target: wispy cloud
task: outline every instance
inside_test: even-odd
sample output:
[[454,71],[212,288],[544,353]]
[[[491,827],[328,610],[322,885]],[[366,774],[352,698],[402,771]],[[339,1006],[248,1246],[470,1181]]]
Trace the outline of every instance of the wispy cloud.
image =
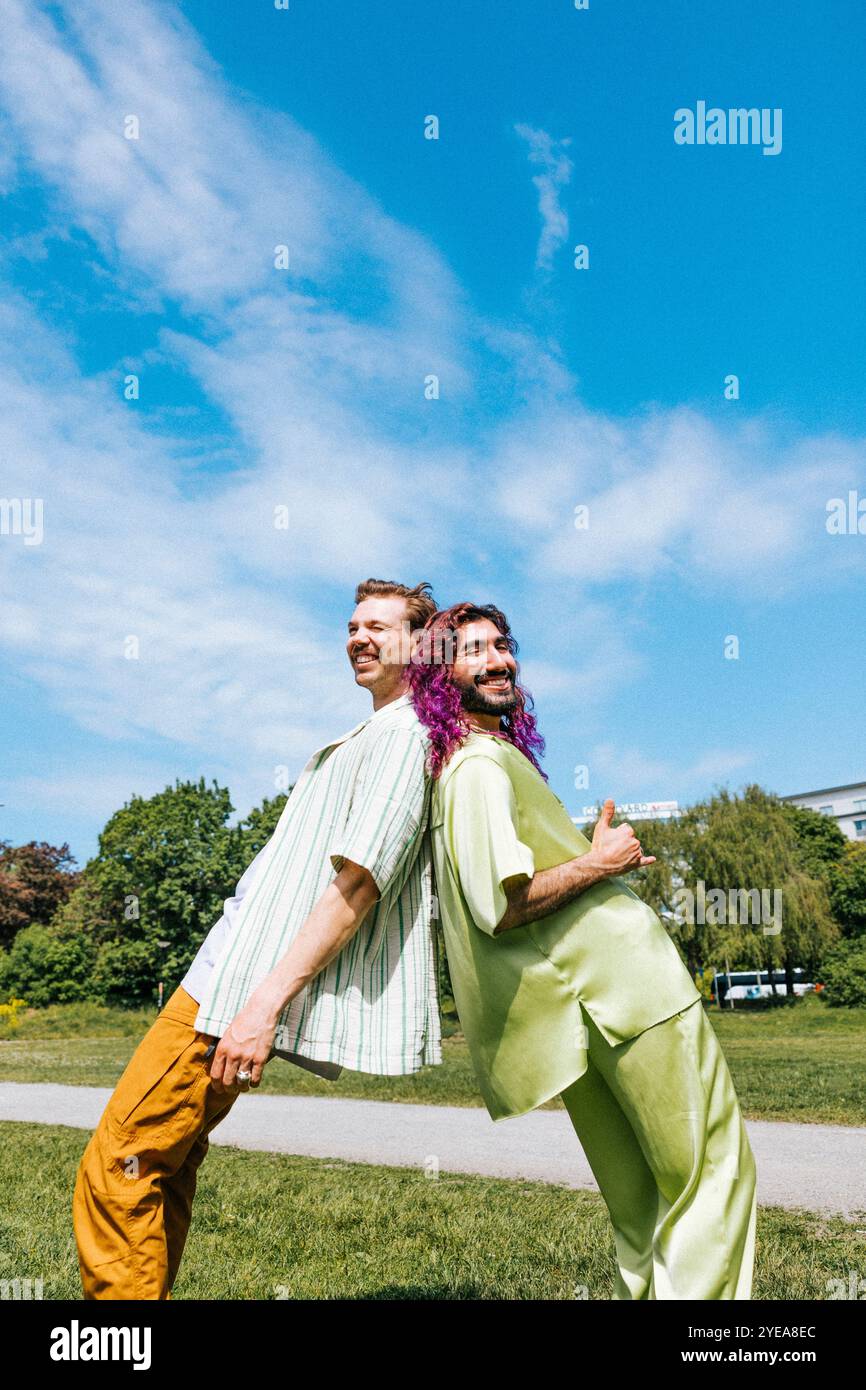
[[531,179],[537,190],[542,227],[536,254],[536,267],[548,270],[552,268],[555,253],[568,237],[568,217],[560,203],[560,190],[570,182],[574,165],[565,151],[571,144],[571,138],[556,139],[543,130],[524,124],[515,124],[515,131],[528,146],[530,163],[541,170]]
[[724,781],[748,765],[754,755],[750,749],[711,749],[694,761],[681,764],[667,758],[655,758],[635,747],[618,747],[604,742],[593,747],[589,764],[591,783],[597,789],[602,783],[611,789],[598,794],[632,798],[639,795],[670,799],[670,788],[681,788],[685,792],[700,791],[706,784]]
[[806,572],[822,573],[825,583],[850,577],[859,560],[850,548],[827,546],[825,502],[844,478],[861,476],[866,462],[866,441],[832,436],[793,440],[760,421],[724,426],[687,407],[651,412],[624,423],[569,405],[524,420],[522,431],[505,431],[497,467],[499,506],[520,530],[522,542],[542,571],[593,586],[673,576],[688,588],[755,590],[780,594],[801,583]]

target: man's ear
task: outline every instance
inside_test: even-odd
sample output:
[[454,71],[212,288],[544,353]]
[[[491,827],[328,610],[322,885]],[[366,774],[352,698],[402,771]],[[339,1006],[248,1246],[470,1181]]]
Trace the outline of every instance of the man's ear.
[[418,649],[422,639],[424,628],[417,628],[410,631],[408,640],[409,660],[411,661]]
[[402,618],[399,641],[397,649],[397,662],[402,666],[409,665],[416,649],[421,630],[411,628],[408,618]]

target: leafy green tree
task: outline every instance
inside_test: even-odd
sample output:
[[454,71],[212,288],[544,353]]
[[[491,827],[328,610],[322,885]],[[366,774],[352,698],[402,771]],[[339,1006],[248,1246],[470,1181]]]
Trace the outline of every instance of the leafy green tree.
[[126,1005],[133,1003],[151,1003],[157,993],[158,982],[161,978],[166,986],[164,998],[168,997],[179,982],[184,970],[180,970],[175,980],[167,972],[171,967],[159,955],[160,948],[151,936],[141,939],[111,940],[101,943],[94,966],[92,996],[107,1004]]
[[290,785],[288,793],[282,793],[270,798],[265,798],[260,807],[253,808],[241,824],[241,839],[243,848],[244,868],[248,865],[273,834],[289,795],[293,789]]
[[[824,950],[838,938],[839,931],[829,907],[829,879],[844,839],[835,824],[814,812],[802,817],[791,814],[795,809],[754,784],[736,795],[725,789],[667,822],[632,822],[646,853],[656,855],[657,863],[627,878],[633,889],[659,913],[694,976],[709,967],[722,968],[727,958],[732,969],[756,968],[770,971],[775,986],[775,973],[784,973],[788,997],[793,998],[793,971],[798,965],[814,973]],[[773,933],[774,921],[762,921],[766,905],[773,911],[777,889],[781,895],[781,932]],[[759,902],[745,899],[751,889],[768,891],[757,922],[753,919]],[[705,893],[704,923],[698,921],[699,882]],[[709,897],[711,889],[724,893],[724,911]],[[747,923],[737,920],[748,900]]]
[[69,875],[71,890],[58,904],[50,924],[19,931],[12,951],[0,954],[0,991],[23,996],[35,1006],[87,998],[122,1004],[152,1003],[160,978],[170,992],[182,978],[204,936],[223,911],[223,900],[232,893],[241,874],[272,834],[287,799],[285,793],[266,799],[236,827],[226,825],[232,808],[227,789],[181,781],[148,799],[136,797],[110,818],[99,839],[99,851],[81,874]]
[[800,849],[802,867],[811,877],[828,881],[833,868],[842,859],[848,840],[834,819],[815,810],[783,802],[784,813],[790,820],[794,828]]
[[844,853],[833,866],[828,877],[828,882],[831,906],[835,917],[847,937],[862,939],[866,934],[866,843],[846,840]]
[[128,1003],[151,1002],[160,978],[169,992],[176,987],[247,865],[268,838],[285,802],[285,795],[268,799],[235,828],[226,824],[233,810],[228,789],[199,782],[177,782],[149,798],[135,797],[111,817],[100,836],[98,853],[86,866],[87,887],[68,910],[97,943],[98,953],[94,973],[95,996]]

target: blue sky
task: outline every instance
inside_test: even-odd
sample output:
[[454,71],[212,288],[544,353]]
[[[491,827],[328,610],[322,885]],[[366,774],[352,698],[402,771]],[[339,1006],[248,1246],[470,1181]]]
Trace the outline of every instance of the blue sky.
[[[149,795],[180,776],[227,782],[240,815],[299,769],[312,749],[368,712],[348,670],[342,644],[355,581],[368,575],[432,581],[442,604],[466,597],[497,601],[511,617],[547,741],[550,781],[574,812],[597,797],[690,799],[752,779],[785,794],[864,778],[864,535],[828,534],[827,501],[866,489],[864,388],[864,130],[860,105],[866,21],[859,3],[601,4],[577,12],[570,0],[413,6],[380,0],[236,5],[6,1],[0,70],[0,278],[0,497],[43,500],[42,542],[0,534],[0,696],[4,705],[0,838],[66,841],[84,863],[106,818],[133,793]],[[675,144],[674,111],[707,106],[782,109],[782,148]],[[573,268],[575,245],[589,245],[589,270]],[[589,790],[573,787],[576,764],[589,767]],[[140,399],[123,398],[127,375],[139,376]],[[728,373],[740,377],[739,400],[723,395]],[[273,267],[277,244],[289,247],[289,270]],[[575,506],[589,506],[589,529],[574,528]],[[427,116],[439,117],[439,140],[423,138]],[[423,395],[428,375],[439,377],[439,400]],[[723,655],[730,634],[741,642],[738,661]],[[288,529],[274,528],[276,506],[288,508]]]

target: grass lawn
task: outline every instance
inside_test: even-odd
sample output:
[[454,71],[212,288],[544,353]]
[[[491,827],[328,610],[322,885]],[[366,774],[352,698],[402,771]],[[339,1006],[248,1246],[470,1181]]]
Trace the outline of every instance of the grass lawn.
[[[793,1007],[755,1012],[726,1012],[713,1008],[708,1012],[727,1058],[745,1117],[866,1126],[866,1009],[830,1009],[817,996],[809,995]],[[155,1016],[155,1011],[126,1011],[90,1005],[67,1005],[26,1012],[15,1032],[0,1035],[0,1076],[1,1080],[114,1086],[137,1044]],[[465,1040],[457,1034],[443,1039],[443,1064],[406,1077],[377,1077],[346,1071],[337,1082],[326,1082],[278,1058],[265,1069],[261,1093],[335,1096],[473,1107],[481,1104]],[[543,1109],[562,1105],[557,1098]]]
[[[546,1184],[447,1174],[431,1180],[421,1172],[213,1147],[201,1169],[192,1227],[173,1297],[226,1299],[331,1298],[386,1299],[610,1299],[615,1271],[612,1234],[601,1197]],[[0,1208],[0,1279],[42,1279],[44,1299],[81,1298],[70,1206],[76,1167],[89,1135],[67,1127],[0,1122],[0,1180],[7,1198]],[[753,1298],[826,1300],[837,1278],[848,1288],[849,1271],[866,1267],[866,1235],[838,1219],[760,1207]]]

